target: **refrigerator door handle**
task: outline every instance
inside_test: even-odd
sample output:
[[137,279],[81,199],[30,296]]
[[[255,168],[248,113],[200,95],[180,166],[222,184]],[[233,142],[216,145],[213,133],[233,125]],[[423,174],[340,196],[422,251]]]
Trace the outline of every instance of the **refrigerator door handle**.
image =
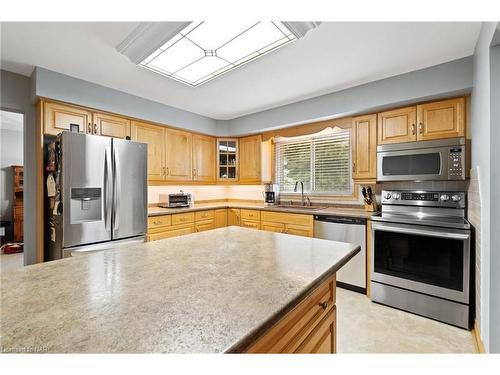
[[113,178],[114,188],[114,207],[113,214],[114,212],[113,225],[114,231],[118,230],[119,226],[118,221],[119,223],[119,214],[121,194],[121,179],[120,164],[118,148],[114,147],[114,174]]
[[112,190],[110,186],[110,174],[112,171],[110,150],[109,146],[105,148],[104,183],[104,213],[105,229],[109,234],[111,227],[111,219],[110,215],[111,209],[111,199],[110,194],[112,194]]

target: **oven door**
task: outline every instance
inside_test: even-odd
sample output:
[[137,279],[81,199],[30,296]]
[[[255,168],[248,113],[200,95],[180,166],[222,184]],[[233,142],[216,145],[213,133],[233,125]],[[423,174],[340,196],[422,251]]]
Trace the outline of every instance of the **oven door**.
[[371,265],[371,280],[382,283],[463,303],[469,303],[470,237],[470,231],[463,230],[383,222],[372,222],[372,245],[373,253]]
[[428,180],[448,180],[448,147],[428,148],[391,151],[377,152],[377,181],[394,181],[409,180],[413,181]]

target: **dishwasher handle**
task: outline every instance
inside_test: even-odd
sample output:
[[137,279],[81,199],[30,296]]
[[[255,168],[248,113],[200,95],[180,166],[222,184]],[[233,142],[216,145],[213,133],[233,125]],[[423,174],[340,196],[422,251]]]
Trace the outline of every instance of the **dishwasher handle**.
[[315,221],[346,224],[359,225],[366,225],[366,219],[364,218],[358,218],[350,217],[338,216],[316,215],[315,214],[314,219]]

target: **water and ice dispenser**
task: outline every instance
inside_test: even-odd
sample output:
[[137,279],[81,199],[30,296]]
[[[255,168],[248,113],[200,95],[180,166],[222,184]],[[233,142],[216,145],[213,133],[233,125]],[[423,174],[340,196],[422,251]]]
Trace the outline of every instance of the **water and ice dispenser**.
[[75,224],[83,222],[100,221],[102,218],[102,206],[103,202],[102,195],[102,188],[71,188],[71,196],[70,219],[71,224]]

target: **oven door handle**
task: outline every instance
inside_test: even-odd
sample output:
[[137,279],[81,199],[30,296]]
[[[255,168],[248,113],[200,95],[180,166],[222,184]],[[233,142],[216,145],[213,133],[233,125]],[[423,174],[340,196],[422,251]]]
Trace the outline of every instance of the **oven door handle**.
[[372,222],[372,229],[377,230],[407,234],[414,234],[433,237],[452,239],[461,240],[468,240],[470,237],[470,233],[455,233],[446,231],[446,230],[434,228],[430,229],[418,228],[415,226],[407,227],[409,226],[400,226],[391,224],[383,223],[376,223]]

